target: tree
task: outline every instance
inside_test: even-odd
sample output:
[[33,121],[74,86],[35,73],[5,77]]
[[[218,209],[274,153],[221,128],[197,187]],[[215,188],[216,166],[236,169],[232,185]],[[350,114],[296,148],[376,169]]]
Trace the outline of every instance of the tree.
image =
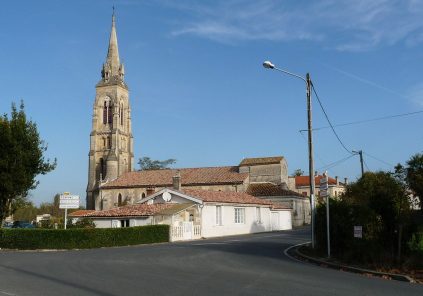
[[138,163],[140,166],[140,170],[155,170],[166,169],[171,165],[175,163],[176,163],[176,159],[169,159],[161,161],[157,160],[153,160],[149,157],[144,157],[139,159]]
[[292,174],[291,176],[295,177],[298,176],[302,176],[304,173],[304,171],[300,169],[296,169]]
[[[348,202],[352,206],[361,207],[361,211],[368,209],[372,211],[377,219],[374,221],[368,220],[368,227],[379,229],[372,238],[373,242],[377,244],[379,249],[383,246],[384,251],[389,251],[391,258],[396,254],[399,261],[401,254],[401,249],[409,238],[404,236],[404,227],[409,224],[410,214],[410,201],[407,195],[403,172],[401,166],[397,166],[395,173],[385,172],[366,172],[358,181],[347,186],[347,190],[342,199]],[[373,215],[367,214],[368,219]]]
[[56,166],[56,158],[53,163],[45,159],[43,154],[47,149],[47,145],[40,138],[35,122],[26,118],[22,101],[18,111],[14,102],[12,104],[10,120],[7,113],[0,117],[0,215],[0,222],[3,223],[4,218],[12,213],[15,208],[13,204],[18,202],[23,199],[28,195],[29,190],[35,189],[39,182],[34,179],[38,174],[45,174],[53,170]]
[[420,203],[420,207],[423,212],[423,153],[418,153],[413,156],[407,161],[406,174],[406,180],[409,187],[419,199]]

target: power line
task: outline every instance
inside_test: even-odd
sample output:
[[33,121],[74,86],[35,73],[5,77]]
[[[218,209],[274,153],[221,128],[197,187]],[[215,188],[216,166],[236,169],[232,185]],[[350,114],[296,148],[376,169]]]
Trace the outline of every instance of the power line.
[[364,153],[368,156],[380,162],[385,164],[386,165],[390,167],[394,167],[394,165],[378,158],[369,154],[365,152],[362,153]]
[[[317,157],[322,164],[326,166],[327,166],[326,161],[324,161],[316,151],[314,152]],[[307,144],[308,142],[308,141],[304,135],[301,131],[299,131],[302,137]]]
[[366,162],[363,160],[365,166],[367,170],[367,171],[371,171],[370,170]]
[[353,155],[350,155],[337,161],[331,163],[318,169],[318,170],[329,169],[341,164],[342,163],[351,158],[355,156],[355,154],[351,154]]
[[[356,121],[340,124],[332,125],[335,127],[345,126],[359,124],[364,123],[377,121],[389,119],[394,118],[402,117],[423,113],[423,109],[419,111],[411,112],[399,114],[392,115],[375,118],[371,119]],[[326,126],[322,127],[314,128],[313,131],[321,130],[324,129],[331,128],[331,126]],[[304,131],[306,130],[302,130],[300,131]]]
[[346,151],[350,154],[352,154],[351,150],[347,148],[346,147],[336,132],[324,108],[316,91],[313,83],[311,83],[313,91],[316,96],[320,106],[331,128],[334,134],[338,140],[339,142]]

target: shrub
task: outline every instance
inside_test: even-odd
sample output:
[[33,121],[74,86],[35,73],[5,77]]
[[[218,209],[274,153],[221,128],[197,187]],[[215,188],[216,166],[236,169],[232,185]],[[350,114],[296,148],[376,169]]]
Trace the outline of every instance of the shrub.
[[89,229],[85,228],[63,229],[0,229],[0,248],[15,249],[77,249],[106,247],[121,246],[143,244],[164,242],[168,242],[169,238],[169,225],[148,225],[144,226],[123,228],[105,228]]

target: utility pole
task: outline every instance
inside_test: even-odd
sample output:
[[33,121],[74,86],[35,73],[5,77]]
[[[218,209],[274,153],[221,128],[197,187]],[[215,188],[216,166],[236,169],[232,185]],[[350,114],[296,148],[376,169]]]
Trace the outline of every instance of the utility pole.
[[361,150],[357,151],[352,151],[353,153],[358,154],[359,154],[360,158],[361,170],[361,175],[363,178],[364,172],[364,168],[363,163],[364,165],[363,156],[363,151]]
[[306,74],[307,96],[307,104],[308,126],[308,141],[309,163],[309,179],[310,189],[311,209],[312,213],[311,217],[312,219],[311,223],[312,241],[312,248],[315,249],[315,217],[316,213],[315,208],[315,199],[314,195],[315,191],[314,163],[313,156],[313,152],[312,129],[312,118],[311,95],[311,81],[309,73]]
[[263,62],[263,67],[267,69],[273,69],[295,77],[300,79],[306,83],[307,106],[308,128],[308,147],[309,169],[310,198],[311,206],[311,228],[312,248],[315,248],[315,217],[316,213],[315,206],[315,195],[314,197],[315,189],[314,166],[313,153],[312,130],[312,120],[311,97],[311,92],[312,82],[309,73],[306,74],[306,78],[291,72],[278,68],[273,64],[269,61]]

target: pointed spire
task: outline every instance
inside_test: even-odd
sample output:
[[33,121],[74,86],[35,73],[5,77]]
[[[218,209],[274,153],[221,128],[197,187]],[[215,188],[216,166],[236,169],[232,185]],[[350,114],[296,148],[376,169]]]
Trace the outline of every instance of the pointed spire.
[[117,37],[115,23],[115,13],[114,8],[113,6],[112,22],[112,26],[110,35],[109,44],[106,62],[110,68],[111,72],[111,76],[113,76],[118,75],[120,66]]

